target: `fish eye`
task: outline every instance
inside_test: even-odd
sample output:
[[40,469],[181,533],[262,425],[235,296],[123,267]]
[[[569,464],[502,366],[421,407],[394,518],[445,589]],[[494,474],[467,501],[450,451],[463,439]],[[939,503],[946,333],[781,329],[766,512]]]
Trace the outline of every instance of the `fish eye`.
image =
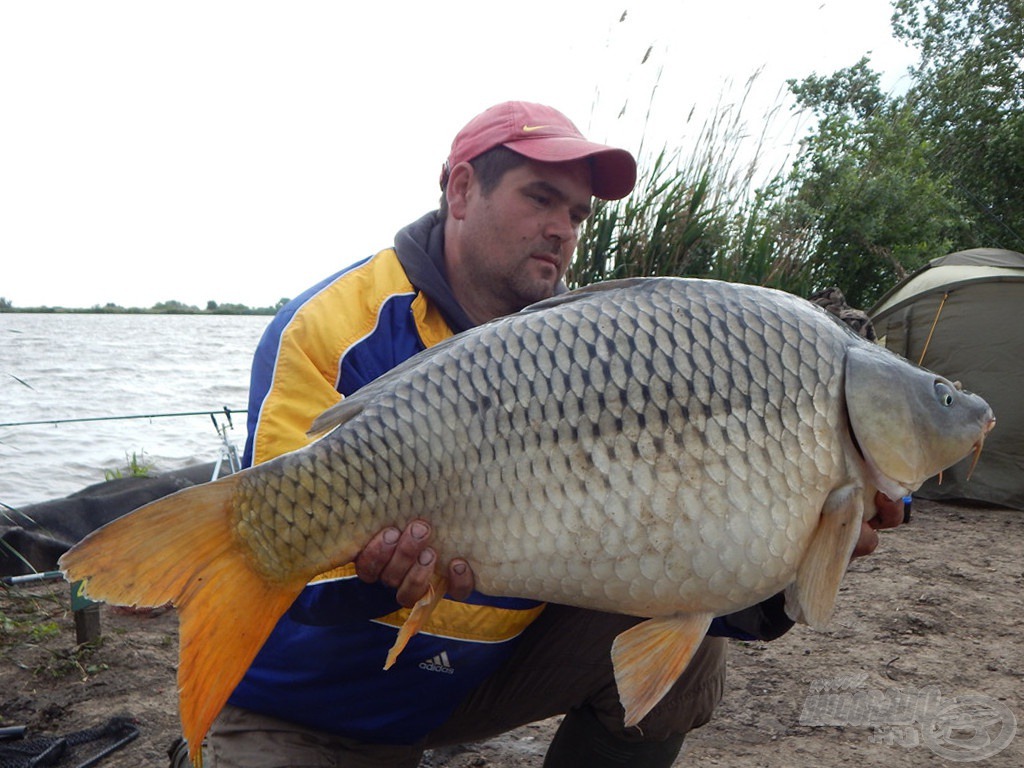
[[955,401],[955,397],[954,390],[946,383],[939,381],[935,381],[934,388],[936,396],[941,405],[945,407],[951,407]]

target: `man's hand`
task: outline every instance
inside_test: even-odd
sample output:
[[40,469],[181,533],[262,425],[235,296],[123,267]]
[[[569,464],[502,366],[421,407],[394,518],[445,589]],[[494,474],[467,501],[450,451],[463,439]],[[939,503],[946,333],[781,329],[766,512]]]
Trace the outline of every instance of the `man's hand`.
[[[437,564],[436,552],[428,545],[431,532],[430,524],[421,519],[416,519],[406,526],[404,531],[391,527],[381,530],[367,543],[355,559],[356,573],[361,580],[368,583],[380,582],[397,590],[396,598],[402,606],[411,607],[427,593],[430,580]],[[472,571],[465,560],[456,557],[447,565],[447,594],[454,599],[465,599],[472,591],[475,583]]]
[[875,501],[877,514],[871,519],[862,523],[860,535],[852,556],[854,558],[870,554],[875,550],[879,542],[877,530],[881,529],[894,528],[903,522],[903,505],[902,500],[896,501],[890,499],[880,492],[876,492]]

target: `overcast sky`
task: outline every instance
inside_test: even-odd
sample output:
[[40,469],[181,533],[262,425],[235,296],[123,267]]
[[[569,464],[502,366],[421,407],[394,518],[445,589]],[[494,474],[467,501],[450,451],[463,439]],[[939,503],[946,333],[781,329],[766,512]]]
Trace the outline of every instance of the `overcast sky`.
[[500,100],[519,99],[549,103],[569,115],[589,137],[629,148],[687,145],[694,124],[711,114],[721,94],[734,101],[758,69],[754,102],[743,111],[752,121],[777,102],[786,79],[833,72],[869,54],[886,87],[897,87],[914,54],[891,37],[888,0],[550,0],[512,4],[446,0],[427,2],[96,1],[33,1],[0,3],[0,294],[18,306],[148,306],[171,299],[202,306],[209,300],[264,306],[298,293],[327,274],[392,243],[394,231],[437,205],[439,169],[456,131],[475,114]]

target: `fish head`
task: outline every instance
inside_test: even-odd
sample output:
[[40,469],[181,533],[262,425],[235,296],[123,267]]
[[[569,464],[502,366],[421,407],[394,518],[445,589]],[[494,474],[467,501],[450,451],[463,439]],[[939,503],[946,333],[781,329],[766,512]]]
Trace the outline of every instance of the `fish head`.
[[878,489],[891,498],[897,499],[917,489],[924,481],[956,463],[973,452],[977,461],[985,437],[995,424],[992,409],[983,398],[965,390],[957,383],[924,369],[877,345],[858,345],[849,347],[845,363],[845,398],[852,433]]

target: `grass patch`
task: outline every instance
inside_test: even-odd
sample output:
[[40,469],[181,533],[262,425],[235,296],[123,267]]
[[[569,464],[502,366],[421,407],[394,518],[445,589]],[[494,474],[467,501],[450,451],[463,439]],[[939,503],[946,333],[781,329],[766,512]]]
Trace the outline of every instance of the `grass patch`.
[[125,458],[125,464],[123,467],[106,470],[104,473],[105,480],[109,481],[117,479],[122,479],[126,477],[147,477],[154,466],[154,464],[146,460],[144,450],[140,454],[133,451],[130,458],[126,451]]
[[0,662],[26,671],[35,676],[53,678],[89,676],[104,669],[105,665],[91,663],[91,657],[102,644],[102,638],[96,642],[79,645],[75,644],[75,627],[68,586],[62,581],[27,586],[0,587]]

